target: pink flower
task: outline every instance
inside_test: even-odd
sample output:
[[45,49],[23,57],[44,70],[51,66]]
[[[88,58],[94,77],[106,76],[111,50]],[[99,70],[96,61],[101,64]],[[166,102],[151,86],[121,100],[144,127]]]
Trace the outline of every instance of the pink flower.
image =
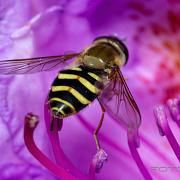
[[[97,175],[94,170],[98,155],[107,155],[100,152],[93,158],[96,153],[96,148],[93,138],[93,134],[101,114],[100,107],[96,101],[76,116],[71,117],[64,120],[63,127],[58,136],[57,132],[51,133],[48,128],[48,112],[45,108],[46,120],[44,122],[44,104],[49,88],[59,69],[51,72],[45,72],[34,74],[11,76],[0,76],[0,127],[1,137],[0,150],[1,154],[0,171],[0,179],[55,179],[59,177],[68,179],[76,177],[86,178],[107,179],[151,179],[178,179],[179,155],[179,101],[177,97],[180,93],[180,83],[179,79],[180,59],[179,55],[180,45],[179,29],[180,25],[179,12],[179,1],[171,0],[145,2],[140,0],[137,2],[116,0],[112,1],[77,1],[41,0],[21,1],[6,0],[0,7],[0,59],[10,59],[65,54],[69,51],[78,52],[90,44],[95,37],[102,35],[111,35],[116,34],[126,42],[130,53],[129,63],[122,69],[124,76],[128,78],[127,83],[140,109],[142,116],[142,123],[139,130],[139,136],[127,132],[115,121],[106,114],[104,123],[99,135],[102,146],[108,155],[108,160]],[[25,123],[25,139],[27,147],[40,162],[40,163],[29,153],[23,141],[23,119],[32,120],[26,116],[28,112],[38,115],[39,122],[33,138],[33,131],[37,124],[31,128]],[[157,104],[165,104],[169,98],[175,98],[168,101],[169,112],[174,122],[170,120],[170,116],[165,113],[164,106],[157,106],[154,119],[153,109]],[[157,124],[162,135],[166,135],[167,139],[159,137]],[[138,139],[141,144],[138,149]],[[50,170],[45,169],[44,166]]]

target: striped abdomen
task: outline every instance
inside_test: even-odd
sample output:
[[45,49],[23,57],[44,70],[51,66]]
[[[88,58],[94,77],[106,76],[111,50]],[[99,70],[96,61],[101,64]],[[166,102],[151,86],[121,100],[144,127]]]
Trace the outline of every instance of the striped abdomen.
[[97,97],[101,90],[97,88],[97,85],[101,83],[101,78],[98,72],[94,70],[94,71],[87,69],[84,67],[75,67],[75,68],[63,70],[58,73],[58,75],[54,81],[51,88],[49,95],[49,102],[48,100],[52,113],[56,116],[58,116],[63,118],[76,113],[91,103]]

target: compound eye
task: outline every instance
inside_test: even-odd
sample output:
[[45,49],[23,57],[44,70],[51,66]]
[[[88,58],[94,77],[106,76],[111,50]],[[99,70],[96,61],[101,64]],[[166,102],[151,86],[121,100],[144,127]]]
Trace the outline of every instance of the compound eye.
[[122,53],[122,57],[124,61],[124,63],[125,65],[128,61],[129,55],[128,50],[126,46],[123,42],[119,40],[119,46],[122,52],[121,55]]
[[122,60],[121,64],[124,65],[128,62],[127,61],[125,53],[124,54],[123,50],[120,56],[121,62]]

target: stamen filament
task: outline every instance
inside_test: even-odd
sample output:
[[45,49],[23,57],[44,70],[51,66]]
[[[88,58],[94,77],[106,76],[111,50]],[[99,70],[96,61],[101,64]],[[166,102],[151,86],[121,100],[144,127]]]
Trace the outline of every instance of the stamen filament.
[[64,153],[60,145],[59,137],[58,132],[58,127],[55,126],[53,131],[50,131],[50,125],[51,117],[48,106],[48,103],[45,103],[44,111],[44,115],[47,131],[49,137],[53,150],[54,155],[55,157],[56,163],[64,167],[65,167],[66,170],[70,172],[74,175],[78,177],[78,178],[85,179],[87,178],[87,176],[80,172],[70,161]]
[[179,145],[170,128],[168,123],[167,116],[165,111],[165,107],[161,105],[160,105],[154,110],[154,114],[156,118],[157,125],[159,128],[161,132],[163,132],[163,134],[161,133],[159,134],[164,136],[165,135],[171,146],[175,154],[179,161],[180,161],[180,149]]
[[[114,148],[122,153],[126,158],[130,158],[130,155],[122,149],[109,139],[107,137],[100,133],[99,136],[100,134],[101,139],[103,139],[103,141],[110,145]],[[83,117],[81,115],[77,115],[78,119],[80,119],[80,120],[85,127],[88,128],[92,133],[93,131],[93,127],[85,121]],[[141,168],[142,167],[144,166],[142,175],[144,172],[145,176],[144,174],[143,176],[148,178],[149,176],[149,180],[152,179],[149,173],[143,164],[141,159],[140,158],[139,156],[140,161],[139,159],[138,164],[141,164]],[[132,141],[134,147],[130,149],[135,149],[140,146],[139,140],[136,132],[136,137],[134,134],[134,137]],[[91,164],[90,170],[95,170],[95,165],[93,164]],[[142,171],[141,169],[140,172]],[[134,154],[134,151],[133,152]],[[136,153],[137,155],[137,152]]]
[[169,99],[167,102],[168,107],[172,118],[176,123],[179,127],[180,129],[180,99],[175,99],[177,98],[173,99]]
[[127,134],[128,138],[128,143],[130,151],[141,173],[144,177],[147,180],[152,180],[152,178],[150,174],[146,168],[142,160],[141,159],[137,150],[137,145],[136,141],[137,142],[136,138],[137,138],[135,134],[132,130],[128,130]]
[[46,155],[42,153],[42,152],[36,145],[34,141],[33,134],[36,127],[38,123],[38,121],[37,116],[33,115],[34,114],[29,113],[25,118],[24,134],[24,138],[26,146],[33,156],[42,164],[54,174],[59,177],[63,179],[73,180],[77,179],[68,173],[61,167],[52,162]]

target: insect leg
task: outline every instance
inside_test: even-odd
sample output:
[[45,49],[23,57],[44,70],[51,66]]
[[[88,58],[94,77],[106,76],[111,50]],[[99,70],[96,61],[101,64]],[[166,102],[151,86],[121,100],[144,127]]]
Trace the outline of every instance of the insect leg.
[[98,125],[96,129],[95,130],[93,135],[94,135],[95,142],[96,144],[97,150],[100,150],[100,145],[98,137],[98,133],[102,125],[104,118],[105,109],[103,105],[102,104],[98,98],[99,103],[101,107],[102,112],[100,120]]
[[61,130],[63,123],[63,119],[57,118],[54,116],[52,116],[52,118],[50,128],[51,132],[52,131],[56,130],[54,129]]

